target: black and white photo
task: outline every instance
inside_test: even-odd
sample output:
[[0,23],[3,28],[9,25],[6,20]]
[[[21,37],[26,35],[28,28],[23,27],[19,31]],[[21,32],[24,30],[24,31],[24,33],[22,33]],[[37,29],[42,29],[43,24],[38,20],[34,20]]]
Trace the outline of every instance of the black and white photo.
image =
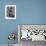
[[16,19],[16,5],[5,5],[5,19]]

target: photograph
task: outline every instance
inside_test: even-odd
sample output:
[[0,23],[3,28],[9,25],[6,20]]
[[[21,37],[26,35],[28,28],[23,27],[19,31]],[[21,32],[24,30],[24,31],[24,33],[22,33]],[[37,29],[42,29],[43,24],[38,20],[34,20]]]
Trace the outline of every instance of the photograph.
[[5,5],[5,19],[16,19],[16,5]]
[[20,46],[24,46],[28,44],[28,46],[31,46],[31,42],[37,42],[40,41],[38,42],[42,41],[46,41],[46,25],[40,25],[36,24],[38,25],[34,24],[36,25],[32,24],[33,25],[29,24],[19,24],[18,27],[18,41],[20,44]]

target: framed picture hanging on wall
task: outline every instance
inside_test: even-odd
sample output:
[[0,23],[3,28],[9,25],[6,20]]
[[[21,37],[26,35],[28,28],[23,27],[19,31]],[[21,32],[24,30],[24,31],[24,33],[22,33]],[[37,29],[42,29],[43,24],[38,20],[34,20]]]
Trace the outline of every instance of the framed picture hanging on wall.
[[5,19],[16,19],[16,5],[5,5]]

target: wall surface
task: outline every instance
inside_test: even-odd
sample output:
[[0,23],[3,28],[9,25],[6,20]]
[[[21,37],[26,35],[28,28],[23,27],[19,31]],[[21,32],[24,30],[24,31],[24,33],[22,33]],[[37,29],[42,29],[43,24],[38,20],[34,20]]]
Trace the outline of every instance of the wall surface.
[[[7,44],[8,43],[8,39],[7,39],[9,32],[16,32],[16,35],[18,31],[17,28],[17,24],[46,24],[46,0],[0,0],[0,44]],[[11,4],[13,5],[16,4],[16,20],[6,20],[5,17],[5,5],[8,4],[6,5]],[[16,38],[16,42],[17,44],[17,40]]]
[[[9,33],[12,32],[16,32],[16,36],[17,34],[17,21],[15,20],[6,20],[5,17],[5,5],[15,5],[16,4],[16,0],[0,0],[0,44],[7,44],[9,42],[8,37]],[[18,42],[17,39],[17,37],[15,42],[17,43]]]

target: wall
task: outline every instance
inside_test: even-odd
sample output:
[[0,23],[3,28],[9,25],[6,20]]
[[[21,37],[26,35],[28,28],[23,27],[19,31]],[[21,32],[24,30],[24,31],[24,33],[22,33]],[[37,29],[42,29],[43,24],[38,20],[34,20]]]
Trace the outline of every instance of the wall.
[[[16,4],[16,0],[0,0],[0,44],[7,44],[9,42],[8,37],[9,33],[12,32],[16,32],[16,36],[17,34],[17,21],[15,20],[6,20],[5,17],[5,5],[11,4],[12,5]],[[18,43],[17,38],[15,42],[17,43],[17,41]]]
[[[18,30],[17,29],[17,24],[46,24],[46,0],[0,0],[0,44],[7,44],[8,42],[7,35],[8,37],[9,32],[14,31],[15,31],[17,35]],[[7,4],[16,4],[16,20],[6,20],[5,17],[5,5]],[[17,39],[16,42],[17,44]]]
[[17,4],[16,2],[17,6],[17,23],[22,24],[46,24],[46,0],[17,0]]

